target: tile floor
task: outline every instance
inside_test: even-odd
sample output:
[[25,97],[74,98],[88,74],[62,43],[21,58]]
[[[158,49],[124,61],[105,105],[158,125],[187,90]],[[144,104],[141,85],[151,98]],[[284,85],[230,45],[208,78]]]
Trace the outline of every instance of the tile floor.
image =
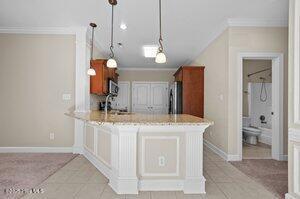
[[206,194],[192,195],[186,195],[181,192],[142,192],[138,195],[116,195],[107,183],[109,181],[90,163],[83,156],[79,156],[73,160],[64,167],[51,176],[39,186],[36,188],[43,188],[44,192],[43,194],[29,194],[24,197],[24,199],[43,198],[52,199],[66,199],[70,198],[79,199],[242,199],[272,199],[277,198],[269,192],[263,187],[252,180],[229,163],[226,162],[207,148],[205,146],[204,151],[204,174],[207,180],[206,185]]
[[272,153],[271,146],[263,143],[258,142],[257,145],[252,145],[245,143],[243,143],[243,159],[272,159]]

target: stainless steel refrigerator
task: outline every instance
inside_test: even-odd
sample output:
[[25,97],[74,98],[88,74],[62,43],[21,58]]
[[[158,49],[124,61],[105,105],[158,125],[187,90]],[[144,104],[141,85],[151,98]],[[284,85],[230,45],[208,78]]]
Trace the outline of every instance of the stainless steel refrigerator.
[[169,114],[182,114],[183,110],[182,111],[183,105],[182,106],[183,100],[183,95],[182,82],[180,82],[178,81],[173,83],[170,89],[169,100]]

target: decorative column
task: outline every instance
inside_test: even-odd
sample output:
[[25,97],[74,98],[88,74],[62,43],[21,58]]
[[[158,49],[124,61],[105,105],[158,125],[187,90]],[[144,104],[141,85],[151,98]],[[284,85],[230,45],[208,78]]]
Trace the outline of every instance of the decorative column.
[[111,149],[112,153],[111,155],[112,159],[111,162],[112,170],[109,184],[116,193],[121,194],[138,194],[138,189],[137,166],[137,137],[138,127],[132,126],[126,126],[121,125],[115,127],[112,134],[112,138],[111,143],[112,141]]
[[[87,66],[87,61],[86,63],[87,57],[86,53],[87,51],[87,27],[77,27],[73,29],[75,34],[76,40],[76,61],[75,72],[76,70],[75,79],[75,112],[86,112],[88,107],[87,104],[89,104],[89,90],[87,90],[87,85],[89,84],[88,79],[86,72]],[[83,154],[83,140],[84,126],[84,122],[75,118],[74,138],[73,153],[79,154]]]
[[186,170],[183,190],[185,194],[196,194],[205,193],[205,181],[206,181],[203,175],[203,136],[204,130],[209,126],[197,126],[197,128],[193,129],[194,130],[185,133],[186,137]]

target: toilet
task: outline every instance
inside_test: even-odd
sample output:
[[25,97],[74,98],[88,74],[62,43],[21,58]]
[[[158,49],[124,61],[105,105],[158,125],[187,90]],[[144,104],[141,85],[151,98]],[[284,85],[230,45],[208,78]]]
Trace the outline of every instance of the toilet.
[[247,117],[243,117],[243,129],[242,127],[244,141],[249,144],[255,145],[257,144],[258,136],[262,135],[261,134],[261,130],[255,127],[252,127],[251,124],[251,118]]

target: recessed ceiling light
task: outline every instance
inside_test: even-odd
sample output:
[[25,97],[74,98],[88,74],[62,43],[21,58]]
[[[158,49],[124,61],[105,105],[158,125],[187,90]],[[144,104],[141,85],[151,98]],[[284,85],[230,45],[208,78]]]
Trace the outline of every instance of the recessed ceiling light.
[[147,58],[155,58],[157,54],[158,50],[158,46],[154,45],[146,45],[148,46],[143,46],[144,56]]
[[127,25],[123,23],[120,25],[120,27],[122,30],[126,30],[127,29]]

